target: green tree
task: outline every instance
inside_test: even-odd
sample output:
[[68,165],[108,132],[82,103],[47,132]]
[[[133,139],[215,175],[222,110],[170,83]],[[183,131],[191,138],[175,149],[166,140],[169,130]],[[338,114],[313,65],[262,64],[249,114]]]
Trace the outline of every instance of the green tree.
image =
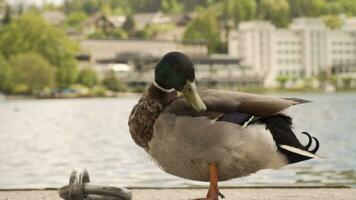
[[325,88],[328,80],[329,80],[329,76],[327,72],[328,71],[323,70],[321,71],[320,71],[317,77],[318,81],[320,82],[320,86],[321,88]]
[[49,2],[44,2],[43,6],[42,6],[41,10],[50,11],[54,11],[59,10],[59,6],[53,3]]
[[153,38],[156,33],[154,29],[150,26],[147,26],[143,29],[135,32],[135,33],[134,37],[139,38],[148,39]]
[[265,20],[269,20],[277,26],[280,27],[285,27],[287,26],[289,22],[290,10],[289,4],[287,0],[262,0],[260,1],[259,10],[259,17]]
[[99,0],[65,0],[63,4],[63,8],[65,12],[69,14],[69,13],[83,11],[88,15],[91,15],[97,12],[101,9],[101,1]]
[[[108,12],[108,14],[118,14],[123,15],[139,13],[152,12],[162,11],[166,13],[171,13],[175,14],[185,12],[193,12],[196,8],[201,6],[206,8],[211,5],[219,4],[220,2],[216,0],[65,0],[63,5],[63,9],[67,14],[78,11],[83,11],[87,14],[90,15],[99,11]],[[253,0],[247,0],[250,1],[255,1]]]
[[114,39],[127,39],[129,37],[127,32],[125,31],[121,28],[116,28],[110,32],[106,33],[101,30],[98,30],[93,33],[92,33],[89,35],[88,36],[89,39],[105,39],[109,38]]
[[343,13],[343,8],[340,2],[340,0],[336,1],[334,1],[328,2],[326,4],[325,10],[325,14],[336,15],[342,13]]
[[128,2],[130,6],[132,13],[147,12],[154,12],[160,10],[160,4],[161,0],[128,0]]
[[62,8],[65,13],[69,14],[73,12],[83,11],[82,6],[81,8],[82,4],[82,0],[65,0],[63,3],[63,4]]
[[126,19],[124,23],[122,28],[131,36],[133,35],[135,28],[135,22],[133,18],[132,14],[130,14],[126,16]]
[[105,34],[102,30],[99,29],[94,32],[88,35],[88,38],[91,39],[102,39],[107,38],[106,32]]
[[209,52],[215,52],[220,42],[219,24],[217,20],[217,14],[215,10],[209,9],[207,10],[202,12],[199,16],[194,19],[188,24],[187,29],[183,36],[184,40],[189,40],[204,41],[208,42],[208,46]]
[[9,63],[13,70],[13,79],[15,86],[20,86],[24,85],[27,86],[28,90],[27,92],[33,93],[41,90],[45,88],[54,86],[55,78],[55,68],[47,61],[40,55],[36,53],[26,53],[22,54],[15,55],[10,57]]
[[[219,12],[219,17],[222,23],[225,33],[225,41],[228,41],[228,39],[231,29],[236,28],[241,21],[251,20],[256,18],[256,8],[257,10],[256,1],[254,0],[225,0],[221,1],[212,1],[208,2],[209,7],[213,7],[215,6]],[[225,42],[225,47],[225,49],[227,45]]]
[[10,93],[12,89],[13,84],[12,77],[12,71],[7,61],[4,57],[0,55],[0,91],[6,93]]
[[60,88],[67,88],[71,85],[74,84],[77,78],[77,68],[69,66],[62,66],[57,69],[56,78],[57,86]]
[[322,14],[326,7],[326,5],[325,0],[289,0],[290,10],[291,8],[290,14],[291,12],[291,17],[294,18],[303,16],[314,17],[318,16]]
[[113,10],[111,6],[110,2],[106,1],[102,1],[101,3],[100,1],[100,11],[106,15],[112,15],[113,11]]
[[279,84],[280,88],[285,89],[286,88],[286,84],[289,79],[289,78],[290,77],[281,75],[276,78]]
[[5,24],[9,24],[10,23],[12,18],[11,13],[12,12],[11,9],[10,5],[6,5],[5,10],[5,15],[3,19],[3,23]]
[[354,0],[338,0],[336,1],[331,1],[326,4],[326,13],[329,14],[346,14],[350,16],[352,16],[356,15],[356,1]]
[[115,76],[114,72],[110,72],[104,79],[103,81],[103,85],[109,90],[117,92],[122,91],[126,91],[124,84]]
[[121,28],[118,28],[114,29],[110,34],[109,32],[109,37],[116,39],[127,39],[129,36],[127,32]]
[[101,97],[105,97],[107,93],[106,88],[100,85],[99,85],[97,86],[96,86],[92,88],[90,93],[91,93],[92,96]]
[[[70,82],[71,84],[76,80],[69,77],[76,75],[74,74],[66,74],[69,73],[75,72],[76,61],[74,56],[77,49],[77,44],[75,43],[60,29],[47,24],[41,17],[35,14],[25,14],[15,19],[9,24],[4,27],[0,31],[0,54],[4,55],[8,60],[10,56],[23,53],[34,52],[40,55],[47,60],[48,60],[51,65],[58,67],[57,74],[58,85],[65,85]],[[62,80],[72,80],[63,84]]]
[[322,16],[323,21],[324,21],[327,26],[333,29],[337,29],[341,27],[342,23],[340,17],[336,15],[324,15],[326,16]]
[[87,15],[83,12],[74,12],[70,14],[69,14],[66,20],[66,23],[70,26],[74,27],[78,27],[83,21],[87,19]]
[[351,88],[353,78],[351,77],[343,77],[342,80],[342,84],[344,89],[348,89]]
[[161,0],[161,10],[162,8],[163,12],[168,13],[172,13],[177,14],[182,12],[184,8],[184,6],[178,2],[176,1],[178,0]]
[[97,84],[98,82],[98,77],[96,71],[95,71],[91,69],[84,69],[82,70],[81,70],[78,76],[78,83],[82,84],[90,88],[91,88]]
[[238,25],[240,23],[239,22],[248,20],[253,19],[256,17],[256,1],[254,0],[223,0],[220,5],[221,7],[221,14],[222,18],[224,21],[228,21],[232,20],[234,25]]

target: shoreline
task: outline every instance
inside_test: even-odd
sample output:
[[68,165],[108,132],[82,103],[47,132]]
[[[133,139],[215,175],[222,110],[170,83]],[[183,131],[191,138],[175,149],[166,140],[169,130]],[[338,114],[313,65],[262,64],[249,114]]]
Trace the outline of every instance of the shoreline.
[[51,97],[41,98],[37,97],[34,95],[4,95],[4,99],[7,100],[41,100],[60,99],[79,99],[104,98],[121,98],[136,97],[140,96],[143,93],[135,93],[129,92],[125,92],[123,93],[117,93],[116,95],[112,96],[84,96],[66,97]]
[[[6,100],[36,100],[57,99],[81,99],[102,98],[117,98],[138,97],[140,96],[144,93],[138,92],[119,92],[114,95],[106,96],[87,96],[55,97],[48,97],[44,98],[38,97],[34,95],[7,95],[3,94],[2,97]],[[320,90],[289,90],[267,89],[266,90],[260,89],[250,89],[252,90],[247,89],[244,89],[240,90],[231,90],[233,91],[237,91],[249,93],[262,94],[295,94],[328,94],[349,93],[356,93],[356,90],[343,90],[328,92],[330,91]]]

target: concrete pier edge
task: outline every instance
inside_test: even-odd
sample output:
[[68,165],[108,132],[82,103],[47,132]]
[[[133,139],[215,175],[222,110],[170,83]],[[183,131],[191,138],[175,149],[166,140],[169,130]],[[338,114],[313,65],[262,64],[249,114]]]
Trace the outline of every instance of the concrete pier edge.
[[[220,191],[226,196],[226,199],[237,200],[303,200],[307,199],[318,200],[356,200],[356,188],[352,188],[340,185],[332,186],[311,186],[299,187],[283,186],[275,187],[277,186],[269,187],[221,187]],[[171,188],[149,187],[127,187],[133,192],[133,200],[186,200],[204,197],[207,191],[207,187],[175,187]],[[33,188],[26,188],[24,189],[0,189],[0,200],[62,200],[58,195],[57,188],[45,188],[41,189]]]

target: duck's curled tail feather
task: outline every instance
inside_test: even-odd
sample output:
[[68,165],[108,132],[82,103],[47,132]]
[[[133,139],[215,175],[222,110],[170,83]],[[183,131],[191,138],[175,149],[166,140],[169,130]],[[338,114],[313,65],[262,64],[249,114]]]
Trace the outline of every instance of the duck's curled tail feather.
[[[315,154],[319,148],[319,142],[316,138],[311,136],[308,132],[301,132],[307,136],[309,140],[305,146],[301,144],[301,143],[296,136],[292,130],[292,119],[288,116],[280,114],[268,117],[258,119],[255,123],[261,123],[265,124],[267,129],[271,132],[273,138],[276,143],[278,150],[286,156],[290,164],[293,163],[299,162],[313,158],[319,158]],[[311,150],[310,148],[314,139],[315,143],[315,147]]]

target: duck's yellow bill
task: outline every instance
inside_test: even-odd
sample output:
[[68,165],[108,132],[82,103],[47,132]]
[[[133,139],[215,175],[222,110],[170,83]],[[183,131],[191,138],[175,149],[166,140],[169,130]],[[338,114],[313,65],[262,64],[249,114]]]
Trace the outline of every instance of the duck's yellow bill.
[[187,81],[181,92],[182,92],[184,96],[187,100],[197,112],[202,112],[206,111],[206,106],[200,97],[197,91],[196,83],[193,81],[194,82]]

